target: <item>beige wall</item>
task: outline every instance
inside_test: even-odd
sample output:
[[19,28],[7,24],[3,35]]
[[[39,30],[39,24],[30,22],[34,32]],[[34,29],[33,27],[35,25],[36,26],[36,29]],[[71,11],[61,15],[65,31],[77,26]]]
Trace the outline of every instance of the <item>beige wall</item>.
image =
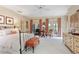
[[70,30],[70,16],[75,13],[77,12],[75,11],[79,9],[79,5],[75,5],[71,6],[68,10],[68,12],[66,16],[62,18],[62,32],[69,32]]
[[[30,32],[30,19],[28,19],[25,17],[21,18],[24,20],[21,20],[22,30],[21,28],[22,32]],[[28,28],[26,28],[26,21],[28,21]]]
[[33,24],[39,24],[39,19],[33,19]]
[[[19,25],[19,21],[17,20],[20,20],[20,15],[19,15],[12,11],[5,8],[1,6],[0,7],[0,15],[6,16],[14,18],[14,25],[20,26]],[[4,25],[4,24],[0,24],[0,25]],[[5,25],[6,25],[7,24],[5,24]]]
[[79,5],[73,5],[68,9],[68,13],[66,14],[71,15],[75,13],[77,13],[75,12],[79,9]]
[[64,32],[68,32],[68,27],[67,29],[68,23],[67,16],[63,16],[62,18],[61,16],[61,31],[63,35]]
[[75,13],[77,13],[75,12],[79,9],[79,5],[72,5],[69,9],[67,14],[68,16],[68,24],[67,22],[68,25],[67,27],[69,32],[70,28],[69,30],[70,26],[70,16]]
[[[28,17],[28,18],[20,15],[6,8],[3,7],[2,6],[0,6],[0,15],[8,16],[14,18],[14,25],[19,26],[21,28],[20,26],[21,26],[21,23],[22,23],[22,31],[25,32],[29,31],[29,28],[30,28],[30,19],[33,19],[34,20],[33,23],[37,23],[38,25],[40,17],[34,17],[34,18]],[[62,32],[66,32],[70,29],[68,29],[69,28],[69,20],[70,18],[69,18],[71,14],[75,13],[76,10],[79,8],[79,6],[71,6],[71,8],[68,10],[68,14],[67,15],[68,15],[68,22],[67,19],[65,17],[62,17]],[[46,17],[44,17],[42,18],[43,22],[45,22]],[[26,28],[26,21],[28,21],[28,28]],[[6,25],[6,24],[0,24],[0,25]],[[52,18],[52,17],[48,17],[48,18]],[[21,22],[21,20],[23,21]],[[29,18],[29,19],[28,18]]]
[[[6,17],[6,16],[14,18],[14,25],[10,25],[5,24],[7,23],[3,24],[0,24],[0,26],[12,26],[16,25],[14,26],[19,26],[17,27],[21,28],[21,19],[23,21],[22,24],[22,31],[25,31],[23,32],[28,31],[29,31],[29,28],[26,28],[26,22],[28,19],[28,18],[18,14],[13,11],[8,9],[1,6],[0,7],[0,15],[2,15]],[[28,23],[28,25],[29,25],[29,24]]]

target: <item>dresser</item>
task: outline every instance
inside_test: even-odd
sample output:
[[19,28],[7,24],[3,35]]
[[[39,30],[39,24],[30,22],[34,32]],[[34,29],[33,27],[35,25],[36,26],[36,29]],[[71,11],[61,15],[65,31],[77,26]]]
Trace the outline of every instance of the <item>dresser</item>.
[[64,33],[63,36],[63,41],[64,43],[69,49],[70,50],[74,53],[79,53],[79,36],[70,34],[68,33]]

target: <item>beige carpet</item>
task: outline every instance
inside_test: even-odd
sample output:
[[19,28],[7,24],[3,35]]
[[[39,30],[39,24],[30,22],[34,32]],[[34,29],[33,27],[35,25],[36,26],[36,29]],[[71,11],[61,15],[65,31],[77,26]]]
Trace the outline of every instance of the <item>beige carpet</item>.
[[[63,44],[63,39],[62,39],[59,37],[50,37],[52,38],[48,37],[43,38],[45,37],[41,38],[40,39],[40,43],[35,49],[35,53],[33,54],[71,54],[71,52],[67,49],[69,48],[65,47],[64,42]],[[32,51],[28,51],[26,52],[22,52],[25,54],[32,54]]]

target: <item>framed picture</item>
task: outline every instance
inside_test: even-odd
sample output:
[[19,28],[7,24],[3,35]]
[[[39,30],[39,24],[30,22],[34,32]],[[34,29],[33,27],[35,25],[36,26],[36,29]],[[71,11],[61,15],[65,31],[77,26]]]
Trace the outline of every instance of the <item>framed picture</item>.
[[1,15],[0,16],[0,24],[4,24],[5,16]]
[[6,24],[11,25],[15,24],[14,23],[14,19],[10,17],[6,17]]
[[26,28],[28,28],[28,21],[26,21]]

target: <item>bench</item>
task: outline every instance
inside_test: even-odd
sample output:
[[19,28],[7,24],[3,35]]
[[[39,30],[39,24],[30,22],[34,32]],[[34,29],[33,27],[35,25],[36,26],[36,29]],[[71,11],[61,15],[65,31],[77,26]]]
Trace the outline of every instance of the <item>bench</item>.
[[33,53],[34,53],[34,49],[39,43],[39,38],[35,37],[31,38],[29,40],[25,41],[25,49],[27,52],[28,48],[27,50],[28,47],[33,49]]

